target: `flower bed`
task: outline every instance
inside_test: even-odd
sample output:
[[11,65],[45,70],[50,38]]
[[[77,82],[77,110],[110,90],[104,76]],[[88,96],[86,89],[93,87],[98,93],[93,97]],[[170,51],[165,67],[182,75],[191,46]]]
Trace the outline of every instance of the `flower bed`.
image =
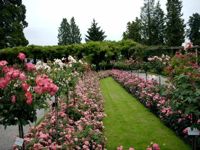
[[87,150],[89,149],[100,150],[104,148],[105,139],[102,132],[104,127],[102,120],[104,116],[103,111],[102,98],[99,91],[98,80],[93,72],[89,72],[83,76],[79,81],[76,86],[75,95],[71,94],[71,98],[69,98],[68,102],[64,99],[59,99],[58,104],[59,107],[57,112],[54,108],[50,113],[46,114],[44,119],[38,126],[30,128],[29,133],[24,137],[25,143],[25,149],[49,149],[53,150],[66,149],[76,149]]

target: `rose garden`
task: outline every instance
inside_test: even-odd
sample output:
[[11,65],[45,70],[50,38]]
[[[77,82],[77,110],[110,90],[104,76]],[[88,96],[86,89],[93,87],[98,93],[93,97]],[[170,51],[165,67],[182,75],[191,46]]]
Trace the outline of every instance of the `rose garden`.
[[[200,72],[198,62],[198,56],[189,48],[178,50],[175,54],[170,56],[162,54],[159,56],[148,56],[147,61],[135,60],[132,58],[121,62],[121,69],[116,69],[118,62],[112,61],[103,67],[99,64],[103,69],[109,67],[111,69],[95,71],[94,65],[87,63],[83,60],[77,60],[69,55],[65,58],[56,59],[48,58],[43,59],[41,55],[34,56],[34,51],[19,48],[19,52],[9,54],[16,57],[9,63],[9,55],[2,53],[7,59],[0,61],[0,70],[1,74],[0,83],[0,123],[6,127],[13,125],[17,125],[19,129],[16,136],[23,140],[21,144],[11,143],[13,149],[45,149],[56,150],[69,149],[98,150],[107,149],[145,149],[151,150],[168,149],[176,149],[176,143],[180,149],[198,148],[199,144],[198,134],[200,126],[199,114],[200,78]],[[148,73],[163,74],[163,78],[167,78],[167,83],[161,84],[155,80],[139,77],[137,73],[134,73],[132,67],[137,67],[137,71]],[[44,109],[48,111],[38,122],[36,110]],[[151,120],[147,125],[144,121],[150,119],[159,118],[159,122],[151,126]],[[31,126],[28,132],[24,133],[23,126],[34,122],[37,124]],[[131,95],[134,99],[129,100],[126,96],[120,97],[120,92]],[[197,130],[195,134],[190,136],[189,130]],[[140,134],[148,137],[147,139],[137,138]],[[124,115],[128,122],[124,121],[120,121],[120,114],[122,119]],[[137,115],[142,111],[146,112],[150,114]],[[35,64],[33,59],[30,56],[38,57]],[[123,89],[116,89],[121,85],[126,91],[120,91]],[[139,109],[134,113],[132,107]],[[131,104],[131,101],[137,101],[137,104]],[[164,138],[161,132],[166,130]],[[121,134],[117,132],[123,131],[123,127],[125,133]],[[109,143],[113,140],[119,143]],[[127,113],[125,109],[131,109]],[[114,98],[112,100],[112,94],[114,94]],[[167,139],[162,142],[162,138]],[[129,108],[126,104],[132,106]],[[175,146],[171,143],[175,142]],[[122,136],[121,140],[118,139]]]

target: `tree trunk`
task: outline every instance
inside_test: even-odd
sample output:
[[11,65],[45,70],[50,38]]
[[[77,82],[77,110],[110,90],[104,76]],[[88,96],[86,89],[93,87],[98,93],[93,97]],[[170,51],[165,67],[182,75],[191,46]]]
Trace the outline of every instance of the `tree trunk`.
[[[23,139],[24,137],[24,133],[23,126],[21,121],[20,120],[18,125],[19,129],[19,137]],[[24,144],[22,144],[21,150],[24,150]]]

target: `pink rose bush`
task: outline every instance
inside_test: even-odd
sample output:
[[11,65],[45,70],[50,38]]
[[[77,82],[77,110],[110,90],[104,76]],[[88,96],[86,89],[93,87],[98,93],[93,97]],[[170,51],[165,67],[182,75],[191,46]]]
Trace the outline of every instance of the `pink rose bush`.
[[[22,126],[36,120],[36,109],[40,109],[47,106],[47,98],[51,96],[51,95],[55,95],[59,88],[48,76],[35,71],[35,65],[30,63],[25,63],[26,54],[22,53],[18,53],[20,54],[16,57],[22,62],[19,64],[9,65],[7,61],[4,60],[0,61],[0,124],[3,124],[4,126],[20,124]],[[39,94],[36,89],[39,85],[43,86],[42,88],[43,92]],[[38,77],[40,76],[44,77],[40,79],[40,83],[38,83]],[[46,83],[42,85],[42,83]]]
[[[150,146],[148,146],[146,150],[161,150],[158,144],[156,143],[151,142]],[[119,147],[118,145],[117,150],[124,150],[122,145],[120,146]],[[136,150],[132,147],[131,147],[127,150]]]
[[55,108],[50,112],[46,114],[44,119],[38,126],[30,128],[29,132],[25,136],[25,149],[35,150],[36,149],[45,149],[58,150],[64,149],[87,150],[92,149],[96,150],[100,150],[104,149],[105,137],[104,139],[103,132],[104,127],[102,120],[104,116],[103,109],[103,104],[102,97],[99,90],[98,79],[96,74],[92,72],[87,72],[80,78],[75,87],[75,90],[69,92],[69,98],[67,101],[64,97],[58,99],[58,112]]

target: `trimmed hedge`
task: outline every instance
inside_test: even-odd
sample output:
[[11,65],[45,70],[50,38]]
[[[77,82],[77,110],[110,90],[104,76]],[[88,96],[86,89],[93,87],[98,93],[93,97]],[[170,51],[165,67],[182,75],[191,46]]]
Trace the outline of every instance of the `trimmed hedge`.
[[115,42],[108,41],[102,42],[90,42],[82,44],[75,44],[64,46],[38,46],[32,45],[25,47],[18,47],[1,49],[0,52],[0,59],[9,60],[11,64],[15,62],[11,59],[17,56],[19,52],[24,52],[27,56],[29,58],[33,58],[36,63],[36,59],[41,59],[45,61],[50,60],[57,58],[68,57],[68,55],[72,55],[77,57],[78,59],[82,59],[82,58],[88,61],[88,62],[96,65],[97,69],[99,68],[99,64],[103,62],[104,63],[109,64],[111,60],[118,60],[119,58],[123,58],[128,59],[131,57],[134,59],[145,60],[148,58],[147,57],[156,55],[158,56],[163,54],[168,54],[168,55],[172,54],[171,50],[168,49],[170,48],[159,46],[155,47],[151,47],[145,46],[131,40],[121,40],[123,41]]

